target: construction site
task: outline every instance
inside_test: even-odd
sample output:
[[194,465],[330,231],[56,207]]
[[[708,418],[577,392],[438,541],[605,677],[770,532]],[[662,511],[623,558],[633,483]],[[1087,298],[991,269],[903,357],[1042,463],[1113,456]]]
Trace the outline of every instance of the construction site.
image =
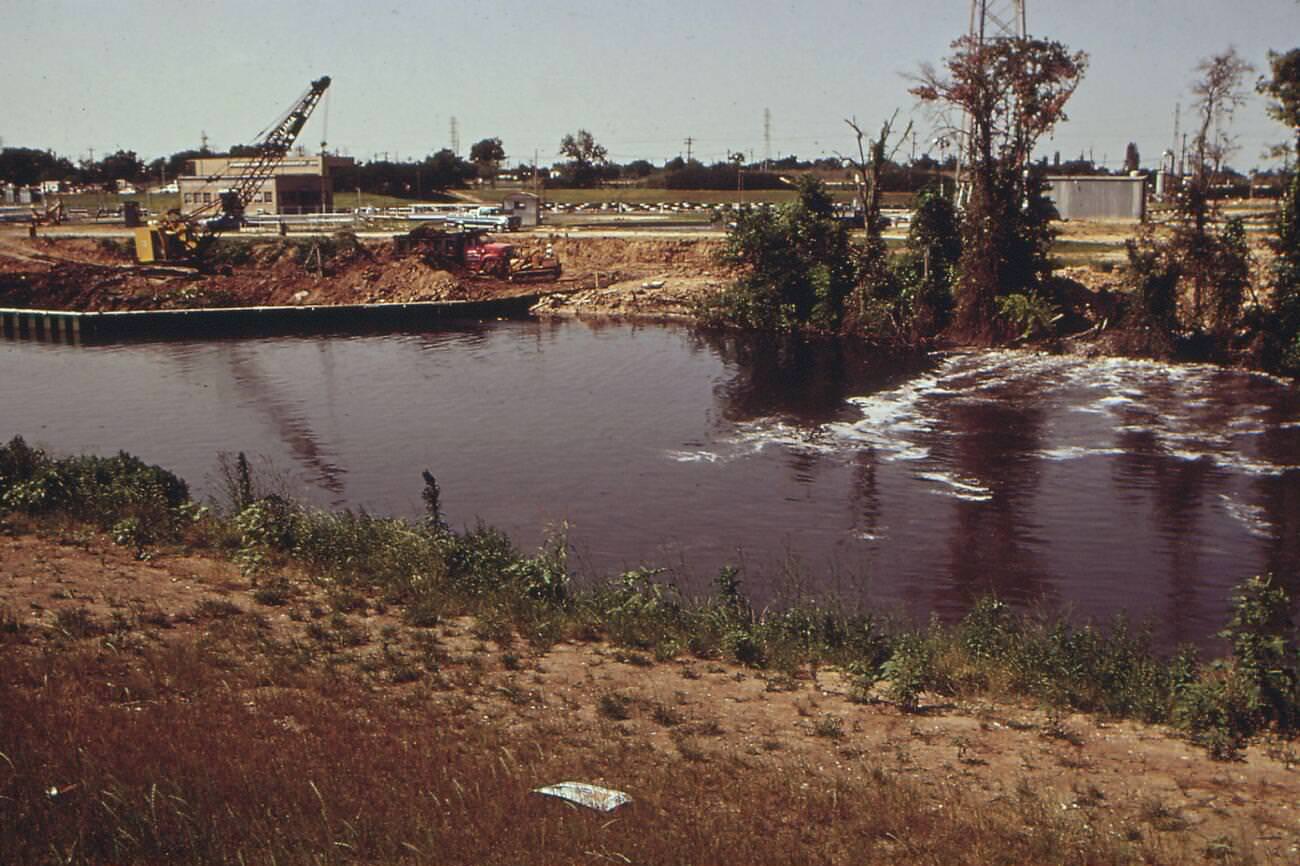
[[[109,216],[70,213],[58,199],[30,205],[30,216],[0,232],[0,306],[14,310],[92,313],[207,309],[476,303],[476,316],[495,300],[513,311],[521,298],[611,291],[634,310],[641,290],[654,292],[654,302],[640,305],[647,311],[666,315],[685,314],[695,293],[713,287],[715,238],[572,238],[541,226],[537,197],[524,194],[507,195],[503,209],[477,203],[380,209],[358,208],[335,214],[332,171],[350,164],[351,159],[291,153],[296,139],[331,82],[326,76],[315,81],[246,156],[194,159],[176,185],[181,206],[153,214],[131,201]],[[532,228],[506,242],[487,233],[518,232],[525,222]],[[557,303],[549,300],[540,307],[555,310]]]

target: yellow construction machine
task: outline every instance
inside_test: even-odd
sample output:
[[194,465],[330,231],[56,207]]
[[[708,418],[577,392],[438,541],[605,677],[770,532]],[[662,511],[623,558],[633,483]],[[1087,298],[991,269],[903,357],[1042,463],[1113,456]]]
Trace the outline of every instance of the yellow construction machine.
[[246,159],[244,168],[228,189],[221,190],[214,201],[187,213],[175,209],[135,231],[136,258],[141,263],[160,262],[198,264],[207,245],[222,231],[237,228],[244,222],[244,210],[286,155],[331,82],[327,75],[311,83],[307,90],[255,145],[256,152]]

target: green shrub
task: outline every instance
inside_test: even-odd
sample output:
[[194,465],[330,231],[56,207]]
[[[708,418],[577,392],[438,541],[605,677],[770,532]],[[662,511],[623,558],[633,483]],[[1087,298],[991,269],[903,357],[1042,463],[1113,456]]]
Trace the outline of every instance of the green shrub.
[[582,598],[580,609],[598,630],[602,630],[613,643],[639,649],[652,649],[683,637],[688,629],[683,611],[684,601],[674,587],[655,581],[663,569],[640,569],[627,572],[607,583],[593,589]]
[[1290,600],[1285,590],[1275,583],[1271,575],[1250,578],[1239,586],[1234,596],[1233,614],[1228,626],[1219,636],[1229,639],[1232,649],[1232,667],[1249,694],[1249,702],[1264,722],[1272,723],[1285,732],[1293,731],[1300,720],[1300,703],[1297,699],[1297,672],[1298,650],[1295,627],[1290,614]]
[[935,646],[926,634],[918,632],[903,635],[895,642],[891,658],[881,667],[881,674],[888,682],[886,696],[905,711],[912,712],[919,708],[920,695],[925,691],[933,689],[938,685]]
[[1235,757],[1249,739],[1270,726],[1282,734],[1293,734],[1300,719],[1300,698],[1297,693],[1297,642],[1287,593],[1268,576],[1252,577],[1239,586],[1235,594],[1232,619],[1220,636],[1228,640],[1232,648],[1231,657],[1179,686],[1174,715],[1176,722],[1189,733],[1191,740],[1207,747],[1214,756],[1224,759]]
[[139,545],[172,538],[193,516],[186,484],[172,473],[122,452],[112,457],[82,456],[56,459],[30,447],[18,436],[0,449],[0,508],[34,515],[62,515],[89,522],[112,532],[124,543]]
[[1180,692],[1174,714],[1175,723],[1188,732],[1191,741],[1207,749],[1211,756],[1219,760],[1235,759],[1257,729],[1256,709],[1253,703],[1253,690],[1238,676],[1230,673],[1210,679],[1203,679],[1187,684]]
[[452,538],[446,551],[446,563],[450,582],[456,590],[471,596],[484,595],[501,587],[506,569],[522,557],[512,541],[500,530],[479,523],[474,529]]
[[560,605],[569,600],[570,578],[567,567],[568,543],[563,531],[552,534],[536,556],[518,559],[506,567],[503,573],[505,580],[529,599]]
[[1000,315],[1010,323],[1021,340],[1050,336],[1054,333],[1056,324],[1062,317],[1060,310],[1046,298],[1034,292],[1008,294],[998,298],[997,303]]
[[707,300],[697,313],[706,324],[727,325],[771,331],[811,330],[829,332],[839,330],[845,312],[844,305],[856,282],[855,256],[845,226],[835,219],[832,201],[819,181],[808,175],[800,180],[797,201],[777,208],[742,210],[727,237],[722,258],[725,264],[742,269],[741,277],[728,290]]

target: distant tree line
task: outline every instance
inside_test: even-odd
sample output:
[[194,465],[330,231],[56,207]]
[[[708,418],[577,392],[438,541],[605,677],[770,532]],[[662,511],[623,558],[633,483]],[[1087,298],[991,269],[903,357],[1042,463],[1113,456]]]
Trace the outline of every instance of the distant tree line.
[[45,181],[57,180],[82,185],[112,184],[119,180],[136,181],[146,176],[147,167],[134,151],[121,150],[108,154],[97,160],[85,159],[75,162],[52,151],[21,147],[7,147],[0,150],[0,180],[22,185],[30,185]]

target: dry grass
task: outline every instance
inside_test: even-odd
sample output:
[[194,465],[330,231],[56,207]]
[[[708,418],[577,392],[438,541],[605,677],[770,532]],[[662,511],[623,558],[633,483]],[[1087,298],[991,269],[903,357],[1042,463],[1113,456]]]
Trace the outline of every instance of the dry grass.
[[[675,761],[612,730],[575,740],[550,727],[513,731],[432,688],[385,692],[321,670],[267,672],[249,659],[229,659],[199,639],[116,656],[92,649],[42,654],[8,668],[0,694],[0,791],[7,815],[0,830],[0,863],[500,863],[543,862],[726,863],[879,862],[940,863],[1127,863],[1160,858],[1159,848],[1127,841],[1028,792],[989,805],[956,788],[927,789],[863,758],[830,773],[813,767],[778,770],[697,741]],[[593,779],[633,793],[636,802],[611,818],[530,794],[532,787],[565,779]]]

